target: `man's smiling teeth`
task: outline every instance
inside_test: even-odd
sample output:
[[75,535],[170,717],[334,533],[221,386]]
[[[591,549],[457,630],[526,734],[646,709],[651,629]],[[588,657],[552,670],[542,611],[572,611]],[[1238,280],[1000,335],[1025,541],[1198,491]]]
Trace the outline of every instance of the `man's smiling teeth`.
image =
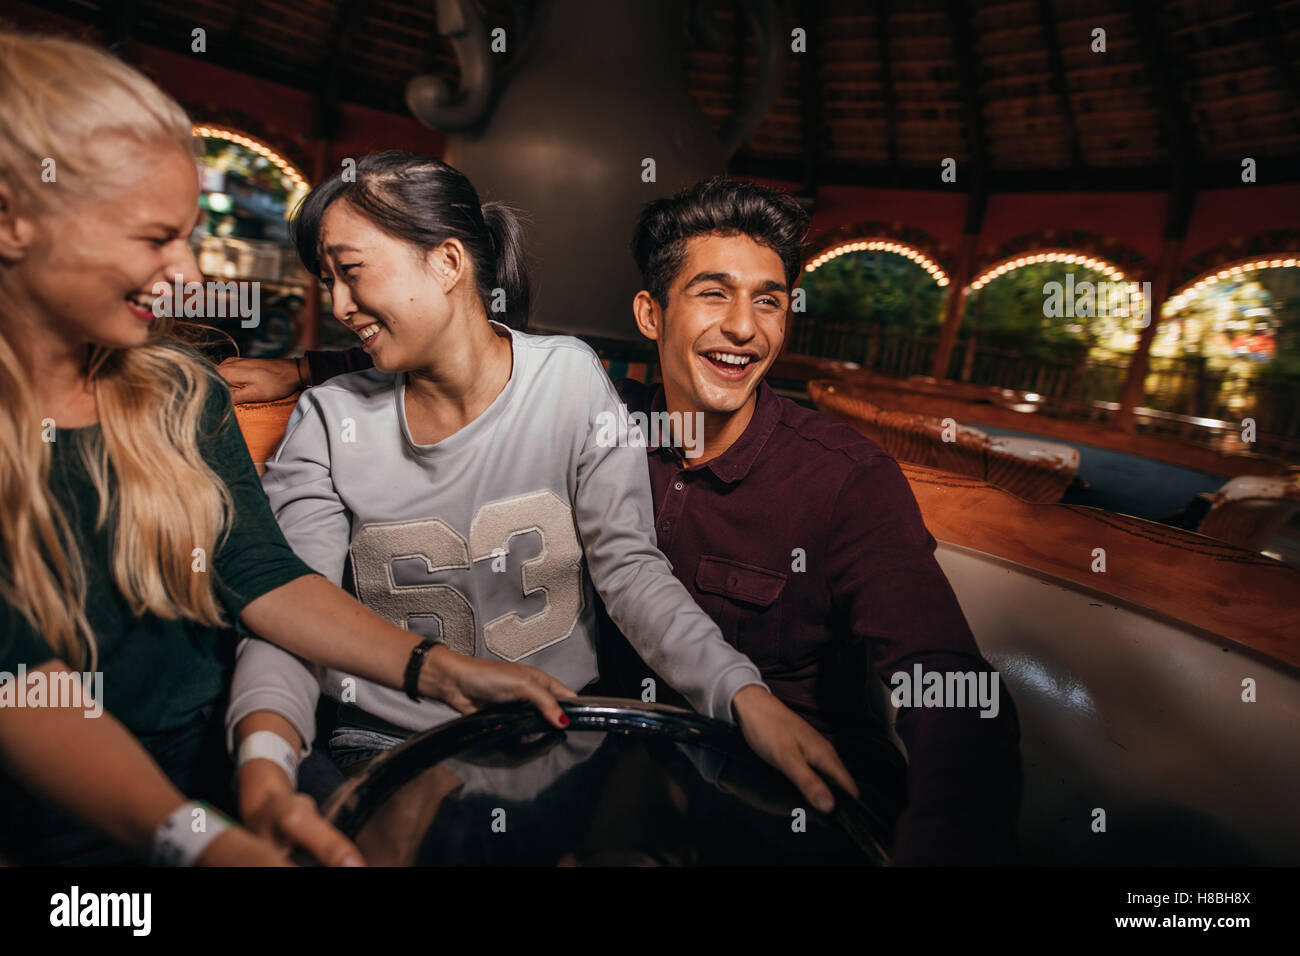
[[357,333],[363,341],[370,339],[375,334],[380,330],[380,326],[376,323],[362,328],[357,331]]
[[738,355],[730,353],[720,352],[709,352],[704,354],[711,360],[742,367],[745,366],[751,362],[753,357],[748,355]]

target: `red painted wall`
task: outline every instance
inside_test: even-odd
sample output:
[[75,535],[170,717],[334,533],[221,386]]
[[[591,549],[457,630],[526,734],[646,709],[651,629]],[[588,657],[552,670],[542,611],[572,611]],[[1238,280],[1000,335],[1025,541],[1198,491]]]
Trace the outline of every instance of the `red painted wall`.
[[1192,258],[1203,251],[1227,241],[1274,229],[1300,229],[1300,184],[1276,185],[1253,184],[1231,189],[1211,190],[1198,194],[1182,251],[1184,259]]
[[936,191],[883,189],[866,187],[822,187],[818,194],[818,205],[813,217],[812,232],[814,236],[847,223],[877,220],[922,229],[955,252],[959,245],[966,204],[964,195]]
[[[959,244],[965,212],[965,195],[937,191],[884,189],[868,187],[827,186],[819,188],[817,206],[812,216],[809,236],[814,239],[843,225],[871,221],[881,221],[922,229],[955,252]],[[798,184],[755,177],[745,177],[751,181],[790,193],[797,192]]]
[[1135,248],[1153,262],[1159,259],[1168,198],[1162,193],[1124,192],[1120,193],[1030,194],[1000,194],[989,197],[980,242],[981,252],[995,248],[1014,237],[1047,229],[1087,231]]

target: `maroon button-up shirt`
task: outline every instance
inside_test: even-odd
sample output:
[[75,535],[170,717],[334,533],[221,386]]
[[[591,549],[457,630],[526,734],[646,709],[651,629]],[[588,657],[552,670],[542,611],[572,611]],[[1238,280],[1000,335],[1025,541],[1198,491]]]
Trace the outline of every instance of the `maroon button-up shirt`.
[[[852,769],[855,749],[887,735],[888,688],[874,682],[869,660],[883,680],[920,662],[925,671],[992,671],[980,653],[953,591],[934,556],[936,542],[924,524],[909,484],[893,457],[845,423],[782,398],[761,383],[752,419],[741,437],[719,457],[698,466],[669,446],[648,450],[659,546],[701,607],[717,621],[725,638],[754,661],[773,693],[832,740]],[[980,718],[977,708],[899,708],[895,731],[908,749],[907,808],[899,820],[893,855],[896,862],[1003,862],[1012,857],[1020,784],[1017,722],[1013,702],[1002,687],[997,718]],[[663,390],[624,380],[618,390],[631,411],[663,411]]]

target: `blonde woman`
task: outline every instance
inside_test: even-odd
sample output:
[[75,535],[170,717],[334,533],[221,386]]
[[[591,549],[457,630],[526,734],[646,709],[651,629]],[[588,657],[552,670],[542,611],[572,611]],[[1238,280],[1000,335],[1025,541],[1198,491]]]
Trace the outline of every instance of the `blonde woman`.
[[[101,50],[76,42],[0,31],[0,621],[0,855],[14,862],[109,863],[145,858],[174,863],[273,863],[291,843],[332,864],[358,859],[355,848],[304,813],[299,797],[271,798],[258,814],[265,842],[183,796],[203,781],[213,718],[219,722],[235,656],[231,627],[237,623],[298,655],[468,710],[489,702],[527,698],[560,727],[566,722],[555,698],[572,692],[534,668],[463,657],[385,622],[295,558],[275,524],[230,410],[230,395],[213,369],[174,338],[169,320],[153,315],[154,287],[198,272],[186,240],[196,224],[198,191],[189,121],[179,106],[138,73]],[[252,763],[277,756],[252,752]]]

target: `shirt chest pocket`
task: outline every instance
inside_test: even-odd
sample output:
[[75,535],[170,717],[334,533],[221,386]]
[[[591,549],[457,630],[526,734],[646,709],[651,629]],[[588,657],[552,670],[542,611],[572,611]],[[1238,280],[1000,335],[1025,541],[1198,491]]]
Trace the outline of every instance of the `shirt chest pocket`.
[[700,560],[695,583],[702,607],[719,625],[726,640],[760,666],[775,664],[780,659],[781,598],[787,579],[786,574],[716,556],[704,555]]

